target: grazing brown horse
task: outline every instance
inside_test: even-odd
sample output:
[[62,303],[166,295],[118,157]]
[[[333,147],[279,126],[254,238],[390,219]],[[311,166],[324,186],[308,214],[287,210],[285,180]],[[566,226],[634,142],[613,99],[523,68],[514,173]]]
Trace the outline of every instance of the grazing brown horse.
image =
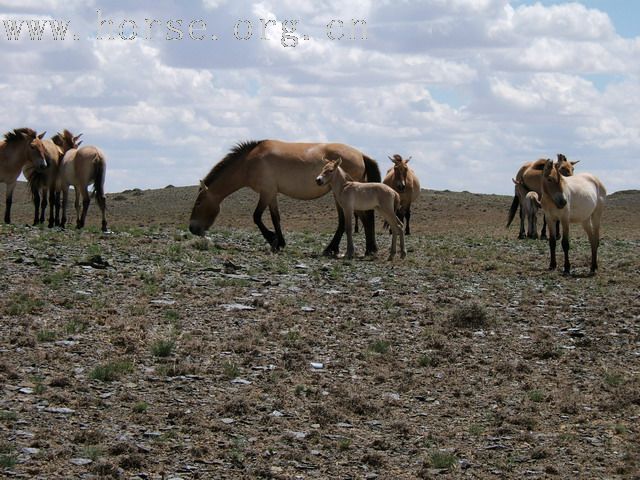
[[601,181],[592,174],[584,173],[566,177],[561,172],[559,163],[554,165],[552,161],[548,159],[543,170],[543,174],[541,206],[548,217],[549,221],[550,270],[556,270],[556,220],[562,224],[562,246],[564,254],[564,274],[570,274],[569,249],[569,228],[571,223],[581,223],[589,238],[591,249],[591,274],[595,273],[598,267],[597,258],[597,252],[599,244],[601,217],[604,209],[607,192]]
[[36,170],[44,170],[47,166],[47,152],[42,140],[46,132],[39,135],[33,130],[29,128],[19,128],[4,134],[4,142],[0,142],[0,183],[4,183],[7,185],[6,192],[6,204],[4,220],[5,223],[11,223],[10,217],[13,194],[17,180],[23,168],[28,165],[32,167]]
[[[101,228],[103,232],[107,232],[106,207],[106,199],[104,189],[104,185],[106,174],[106,160],[102,151],[93,146],[86,146],[79,148],[71,148],[64,154],[58,178],[59,186],[62,192],[62,211],[61,228],[65,227],[67,219],[67,209],[69,186],[73,184],[75,191],[75,204],[77,223],[77,229],[84,228],[88,208],[90,204],[89,185],[93,184],[95,196],[102,213],[102,223]],[[82,199],[82,210],[80,210],[80,195]]]
[[[507,227],[512,223],[519,206],[523,203],[528,192],[533,191],[542,196],[542,175],[547,159],[540,159],[533,162],[528,162],[523,165],[518,172],[515,179],[516,186],[513,201],[509,213]],[[574,167],[579,161],[569,162],[563,154],[557,154],[559,170],[563,176],[568,177],[574,174]],[[520,210],[520,229],[518,238],[522,239],[526,238],[524,225],[525,217],[522,207]],[[543,225],[540,238],[547,239],[547,219],[543,216]],[[531,236],[528,238],[536,238],[537,236]]]
[[34,205],[34,220],[33,224],[44,223],[45,213],[48,203],[51,205],[48,227],[51,228],[60,224],[60,193],[57,183],[57,179],[62,158],[67,151],[72,148],[78,148],[79,144],[77,141],[81,135],[74,137],[67,129],[62,133],[58,133],[50,139],[42,140],[47,153],[48,166],[45,170],[39,171],[35,169],[30,165],[26,165],[23,169],[23,173],[29,184],[33,199]]
[[[370,182],[379,182],[381,178],[377,163],[354,148],[343,144],[303,143],[291,143],[273,140],[241,142],[221,161],[217,164],[201,182],[201,186],[191,214],[189,228],[193,234],[202,236],[211,226],[219,213],[221,202],[232,193],[247,186],[259,194],[259,202],[253,214],[254,221],[274,252],[286,246],[281,227],[277,198],[278,192],[298,200],[310,200],[320,198],[331,190],[328,185],[318,186],[313,179],[325,164],[325,157],[330,159],[343,158],[343,168],[353,179]],[[373,211],[362,212],[367,242],[367,254],[373,254],[377,251]],[[324,255],[337,255],[345,226],[345,217],[342,209],[336,202],[339,218],[338,228],[330,244],[324,251]],[[275,232],[269,230],[262,221],[262,214],[268,206]]]
[[351,181],[341,166],[343,160],[339,158],[334,161],[327,161],[321,172],[316,178],[316,182],[319,186],[330,185],[336,201],[343,209],[346,221],[347,247],[345,258],[352,259],[355,252],[353,238],[352,220],[356,211],[375,209],[385,220],[393,233],[390,251],[389,260],[394,258],[396,251],[396,238],[400,236],[401,259],[406,257],[403,228],[401,220],[396,216],[396,212],[400,206],[400,195],[390,187],[381,183],[366,183]]
[[400,206],[397,212],[398,218],[405,223],[405,235],[411,235],[410,228],[411,205],[418,197],[420,193],[420,184],[418,178],[408,164],[412,157],[405,160],[397,154],[389,158],[395,165],[388,171],[383,181],[383,183],[394,189],[400,196]]

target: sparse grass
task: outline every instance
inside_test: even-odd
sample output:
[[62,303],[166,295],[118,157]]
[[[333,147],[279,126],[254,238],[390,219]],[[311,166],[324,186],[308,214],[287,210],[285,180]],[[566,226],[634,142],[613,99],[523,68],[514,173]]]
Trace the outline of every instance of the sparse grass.
[[352,440],[348,438],[340,438],[338,442],[337,447],[339,451],[346,451],[350,449],[351,448]]
[[163,315],[165,319],[173,323],[173,322],[177,322],[180,318],[180,314],[175,310],[171,309],[164,311]]
[[484,428],[482,425],[478,424],[472,424],[469,428],[469,433],[474,436],[479,436],[484,432]]
[[38,331],[36,337],[39,343],[45,343],[54,341],[57,337],[57,333],[53,330],[46,329],[42,329]]
[[169,357],[172,353],[175,347],[175,341],[172,339],[169,340],[159,339],[151,345],[151,351],[154,356],[164,358]]
[[18,316],[31,314],[40,310],[45,304],[41,299],[35,298],[32,295],[23,293],[19,293],[14,295],[10,298],[9,305],[7,309],[7,313],[12,316]]
[[418,366],[422,368],[427,368],[433,366],[434,366],[435,363],[433,358],[429,355],[423,354],[418,359]]
[[149,407],[148,403],[143,401],[134,404],[132,408],[134,412],[139,414],[146,413]]
[[18,416],[16,412],[5,410],[1,411],[0,412],[0,421],[7,422],[13,422],[17,420]]
[[374,342],[370,344],[369,349],[372,352],[377,353],[383,355],[389,352],[391,346],[390,342],[382,339],[379,339],[374,341]]
[[90,459],[95,462],[97,460],[103,455],[103,449],[99,446],[91,445],[83,448],[81,453],[82,457]]
[[12,469],[17,463],[17,456],[14,454],[0,454],[0,468],[3,469]]
[[111,382],[120,379],[125,374],[133,372],[133,366],[131,362],[126,360],[120,360],[118,361],[112,361],[98,366],[93,369],[90,374],[90,378],[104,382]]
[[485,327],[488,323],[488,314],[486,308],[478,303],[469,303],[456,307],[450,315],[449,318],[450,324],[455,327],[459,328],[480,329]]
[[618,387],[624,384],[624,376],[617,372],[605,372],[604,376],[604,380],[605,384],[611,387]]
[[85,332],[88,327],[88,323],[75,319],[70,319],[64,326],[64,332],[68,335],[72,335],[79,334]]
[[50,287],[54,288],[58,288],[68,282],[72,278],[72,274],[71,270],[67,268],[64,268],[43,276],[42,280],[44,284]]
[[539,390],[532,390],[528,392],[528,397],[532,402],[539,403],[545,401],[545,395]]
[[224,362],[223,363],[223,368],[224,376],[228,379],[232,379],[237,378],[240,374],[240,369],[238,365],[231,361],[226,361]]
[[429,455],[428,463],[431,468],[445,470],[450,470],[457,464],[457,460],[456,456],[451,453],[437,451],[433,452]]

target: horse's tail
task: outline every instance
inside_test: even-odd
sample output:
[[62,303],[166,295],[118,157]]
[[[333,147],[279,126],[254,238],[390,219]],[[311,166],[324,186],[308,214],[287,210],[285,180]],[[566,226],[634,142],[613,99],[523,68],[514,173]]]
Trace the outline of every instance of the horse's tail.
[[508,228],[511,224],[514,218],[519,206],[519,197],[517,193],[515,193],[514,196],[511,207],[510,208],[508,218],[508,222],[506,226]]
[[34,171],[27,173],[27,179],[28,183],[32,197],[35,199],[36,197],[43,188],[47,186],[47,178],[45,173],[38,172],[34,170]]
[[363,154],[363,158],[365,166],[366,180],[368,182],[381,182],[381,173],[377,162],[373,159]]
[[96,200],[102,209],[106,207],[104,186],[106,175],[106,163],[104,158],[101,153],[97,152],[94,157],[93,162],[95,171],[93,195],[96,197]]

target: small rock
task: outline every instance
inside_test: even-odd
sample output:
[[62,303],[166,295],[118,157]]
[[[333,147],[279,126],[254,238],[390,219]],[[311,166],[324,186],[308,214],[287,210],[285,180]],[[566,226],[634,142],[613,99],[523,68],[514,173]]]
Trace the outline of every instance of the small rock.
[[310,267],[307,265],[303,263],[298,263],[300,264],[295,265],[295,268],[301,270],[308,270]]
[[382,282],[382,278],[380,277],[374,277],[369,280],[370,285],[371,284],[377,284]]
[[20,393],[28,395],[33,394],[33,390],[32,388],[24,387],[25,388],[21,388],[18,390],[19,392]]
[[235,420],[231,418],[225,418],[221,419],[221,421],[223,424],[228,425],[235,423]]
[[93,462],[91,459],[85,458],[74,458],[70,459],[70,463],[77,466],[83,466],[91,464]]
[[340,428],[346,428],[348,429],[353,428],[353,425],[349,423],[343,422],[341,422],[336,425]]
[[252,382],[245,379],[240,378],[236,378],[232,380],[231,381],[232,384],[241,385],[250,385]]
[[386,293],[386,290],[382,289],[377,289],[379,290],[374,291],[372,296],[374,297],[378,297]]
[[284,413],[281,412],[277,410],[274,410],[270,415],[270,416],[279,418],[284,416]]
[[221,305],[221,308],[225,309],[227,311],[250,311],[255,310],[257,309],[253,306],[235,303],[231,304],[225,304]]
[[31,448],[27,447],[29,448],[23,448],[21,452],[27,455],[37,455],[40,451],[40,449],[36,448]]
[[324,369],[324,365],[323,363],[313,362],[309,365],[311,365],[312,369],[319,370]]
[[160,306],[171,306],[176,304],[176,300],[157,299],[156,300],[152,300],[149,302],[153,305]]
[[305,306],[301,308],[302,311],[308,313],[314,312],[317,310],[314,308],[309,306]]
[[63,407],[47,407],[49,408],[45,408],[45,411],[50,413],[67,414],[71,414],[75,413],[75,410],[69,408]]

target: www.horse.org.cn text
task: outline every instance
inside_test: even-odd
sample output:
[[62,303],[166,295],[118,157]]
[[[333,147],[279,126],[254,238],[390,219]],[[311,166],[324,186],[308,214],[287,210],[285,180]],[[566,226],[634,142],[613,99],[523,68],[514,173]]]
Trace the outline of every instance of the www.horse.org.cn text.
[[[84,36],[72,32],[71,20],[39,19],[3,19],[4,36],[9,42],[26,41],[44,41],[49,40],[62,41],[72,39],[78,42],[83,38],[112,41],[158,40],[175,41],[209,41],[213,42],[226,39],[237,41],[259,40],[264,41],[278,41],[285,48],[297,47],[302,42],[311,40],[311,36],[301,32],[301,21],[288,19],[280,21],[275,19],[237,20],[233,26],[223,33],[211,31],[206,20],[202,19],[193,20],[175,19],[162,20],[146,18],[142,20],[112,18],[97,9],[97,18],[94,28],[90,35]],[[324,27],[324,34],[329,41],[361,41],[368,39],[367,20],[359,19],[343,20],[333,19]]]

